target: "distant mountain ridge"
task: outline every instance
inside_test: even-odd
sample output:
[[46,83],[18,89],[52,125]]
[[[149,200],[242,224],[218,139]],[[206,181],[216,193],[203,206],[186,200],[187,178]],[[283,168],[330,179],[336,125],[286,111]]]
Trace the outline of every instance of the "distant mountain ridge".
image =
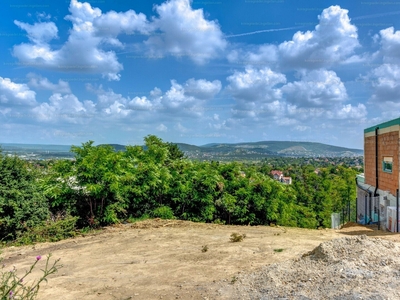
[[[214,143],[198,146],[182,143],[176,143],[180,149],[182,151],[190,158],[207,158],[211,156],[215,158],[261,158],[264,156],[280,156],[303,157],[344,157],[363,156],[363,150],[359,149],[354,149],[320,143],[310,142],[276,141],[262,141],[258,142],[230,143]],[[110,144],[115,150],[120,151],[125,149],[125,145],[115,144]]]
[[220,144],[216,143],[206,145],[199,147],[202,152],[221,152],[236,153],[236,156],[241,154],[251,156],[263,155],[266,156],[282,156],[305,157],[316,157],[320,156],[322,157],[359,156],[363,156],[363,150],[359,149],[354,149],[313,142],[276,141],[262,141],[258,142],[253,142],[229,144],[225,143]]
[[[262,141],[258,142],[226,143],[213,143],[199,146],[183,143],[176,143],[180,149],[188,158],[206,160],[236,160],[249,159],[254,160],[261,159],[268,156],[311,157],[346,157],[363,156],[363,150],[359,149],[353,149],[325,144],[320,143],[308,142],[278,141]],[[0,143],[0,146],[4,153],[14,154],[31,157],[50,158],[55,158],[72,157],[74,156],[70,151],[70,146],[66,145],[51,145],[29,144],[12,144]],[[113,147],[117,151],[124,151],[127,146],[119,144],[107,144]]]

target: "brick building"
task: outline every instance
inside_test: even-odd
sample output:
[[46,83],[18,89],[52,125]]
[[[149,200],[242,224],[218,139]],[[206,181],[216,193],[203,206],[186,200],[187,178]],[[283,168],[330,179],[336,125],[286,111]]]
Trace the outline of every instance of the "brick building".
[[[388,210],[392,209],[398,205],[396,195],[399,188],[399,158],[400,154],[399,150],[400,138],[400,118],[393,120],[364,129],[364,175],[357,176],[357,210],[358,222],[367,224],[372,223],[378,223],[382,226],[388,227],[387,220]],[[388,229],[393,231],[393,227]]]

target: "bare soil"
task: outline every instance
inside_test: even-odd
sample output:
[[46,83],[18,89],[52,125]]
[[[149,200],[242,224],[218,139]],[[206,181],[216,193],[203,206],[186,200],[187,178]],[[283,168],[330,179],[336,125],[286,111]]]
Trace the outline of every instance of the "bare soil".
[[[376,230],[377,228],[348,224],[340,230],[325,229],[321,230],[313,230],[285,227],[251,226],[233,226],[195,223],[183,221],[154,219],[136,223],[108,227],[96,234],[75,238],[54,243],[43,243],[32,246],[10,247],[2,250],[3,261],[11,270],[14,265],[22,275],[34,261],[37,255],[45,256],[52,252],[52,259],[61,258],[62,268],[55,274],[50,276],[48,282],[41,285],[38,299],[119,299],[276,299],[318,299],[318,295],[310,284],[297,285],[292,276],[301,277],[301,268],[312,269],[318,274],[318,268],[329,269],[327,265],[343,260],[345,256],[334,259],[326,253],[337,253],[336,244],[341,247],[344,256],[359,250],[355,248],[359,243],[361,248],[373,248],[373,253],[382,251],[381,246],[360,245],[370,239],[355,237],[362,242],[355,242],[349,238],[330,246],[323,246],[325,250],[310,252],[321,244],[335,239],[357,235],[365,235],[390,241],[397,252],[400,235]],[[41,259],[36,271],[30,276],[31,280],[40,277],[40,269],[44,267],[45,259]],[[275,291],[263,294],[263,286],[271,285],[271,280],[278,284]],[[237,233],[246,237],[240,242],[230,242],[231,233]],[[353,276],[355,266],[342,279],[343,283],[359,278]],[[315,294],[297,293],[302,288],[310,290]],[[285,280],[294,283],[286,288],[281,286]],[[294,271],[297,267],[297,272],[283,274],[286,268]],[[348,299],[361,299],[351,294]],[[331,281],[320,281],[325,285]],[[304,259],[313,259],[307,263]],[[268,266],[276,269],[271,271]],[[324,278],[329,278],[329,273]],[[353,259],[359,259],[353,255]]]

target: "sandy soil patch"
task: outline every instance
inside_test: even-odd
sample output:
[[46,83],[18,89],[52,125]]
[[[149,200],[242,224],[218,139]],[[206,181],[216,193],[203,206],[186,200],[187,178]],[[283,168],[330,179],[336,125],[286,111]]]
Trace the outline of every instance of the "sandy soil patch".
[[[21,273],[29,267],[37,255],[52,253],[54,258],[60,258],[64,267],[50,277],[48,283],[42,284],[39,299],[165,299],[224,299],[224,290],[228,296],[232,291],[228,291],[242,274],[249,274],[260,270],[267,265],[299,258],[322,243],[337,238],[359,234],[383,238],[396,242],[400,242],[400,235],[374,230],[375,228],[351,224],[340,230],[312,230],[283,227],[251,226],[232,226],[209,224],[202,224],[184,221],[155,219],[131,224],[126,224],[107,228],[98,234],[66,240],[55,243],[45,243],[29,246],[7,248],[2,250],[2,256],[7,266],[15,266]],[[230,235],[234,232],[247,235],[242,242],[234,243],[230,241]],[[37,277],[41,271],[37,270],[31,278]],[[203,251],[206,245],[208,250]]]

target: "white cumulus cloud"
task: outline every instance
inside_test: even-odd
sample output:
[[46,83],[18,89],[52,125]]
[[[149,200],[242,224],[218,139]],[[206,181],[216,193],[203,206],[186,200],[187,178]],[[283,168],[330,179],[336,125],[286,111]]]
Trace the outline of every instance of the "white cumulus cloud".
[[303,72],[302,77],[300,81],[291,82],[282,87],[282,90],[286,96],[287,101],[292,104],[302,107],[330,107],[336,104],[344,101],[348,98],[345,86],[344,85],[334,71],[322,70],[314,70],[309,72]]
[[105,79],[119,81],[124,66],[119,62],[115,51],[109,49],[105,50],[104,46],[122,48],[126,46],[117,38],[123,34],[143,34],[149,36],[142,46],[142,50],[158,56],[171,55],[178,57],[187,57],[197,63],[202,64],[220,55],[227,45],[217,21],[206,20],[202,9],[192,9],[190,0],[170,0],[154,7],[159,17],[153,17],[150,22],[143,13],[137,13],[132,10],[121,12],[110,11],[103,13],[98,7],[93,7],[87,2],[80,2],[76,0],[71,0],[69,7],[70,14],[65,17],[72,25],[67,41],[59,47],[53,47],[50,42],[58,36],[58,27],[52,22],[44,22],[29,24],[17,20],[13,21],[22,30],[26,31],[30,43],[22,43],[13,47],[13,55],[23,64],[38,68],[43,68],[63,72],[94,73],[101,74]]
[[49,22],[35,23],[32,25],[15,20],[14,23],[19,27],[27,32],[28,37],[33,43],[38,44],[46,43],[53,39],[58,37],[58,29],[56,25],[52,22]]
[[340,62],[353,53],[355,49],[359,46],[357,30],[356,26],[352,25],[348,16],[348,10],[344,9],[336,5],[325,9],[319,17],[319,22],[314,31],[298,32],[293,36],[292,40],[283,43],[279,45],[279,53],[287,66],[305,68],[327,66]]
[[314,30],[305,32],[299,31],[294,34],[291,40],[283,42],[278,45],[265,44],[248,50],[234,50],[228,55],[228,59],[232,62],[243,62],[249,65],[260,65],[277,66],[282,69],[317,69],[343,63],[358,62],[366,59],[361,56],[354,56],[355,51],[360,45],[358,39],[357,27],[352,24],[348,14],[348,10],[344,9],[337,5],[325,8],[318,17],[319,21]]
[[381,53],[383,56],[384,62],[389,63],[400,63],[400,31],[395,31],[393,27],[388,28],[380,31],[381,43]]
[[55,93],[49,98],[49,102],[45,102],[36,107],[32,109],[32,113],[36,116],[37,120],[44,122],[55,122],[66,121],[64,122],[79,124],[86,123],[88,119],[93,117],[93,113],[95,112],[95,104],[91,101],[87,101],[81,102],[75,95],[71,94],[63,95],[59,93]]
[[244,72],[235,71],[234,74],[227,78],[230,84],[227,86],[227,90],[235,99],[239,99],[245,101],[264,101],[271,102],[282,97],[280,89],[275,87],[276,85],[286,83],[286,76],[283,74],[274,72],[269,68],[258,69],[251,67],[247,67]]
[[153,18],[152,24],[159,34],[150,37],[145,43],[149,48],[151,55],[162,56],[168,54],[179,57],[187,57],[197,63],[202,64],[213,58],[217,57],[225,48],[227,44],[220,29],[219,24],[215,21],[206,20],[202,9],[192,9],[190,0],[170,0],[160,5],[156,5],[155,9],[159,16]]
[[346,104],[341,107],[339,107],[335,110],[329,111],[327,113],[327,117],[331,119],[340,119],[344,120],[345,119],[349,120],[354,119],[360,120],[365,118],[367,115],[367,110],[365,105],[363,104],[359,104],[356,106],[354,106],[350,104]]
[[187,80],[185,84],[184,83],[185,95],[186,95],[190,97],[194,97],[198,99],[202,99],[205,100],[213,98],[216,94],[220,92],[222,86],[220,81],[219,80],[209,81],[202,79],[196,80],[192,78],[188,80]]
[[68,82],[61,80],[59,80],[57,84],[51,83],[48,79],[32,73],[29,73],[27,76],[29,79],[28,85],[32,88],[37,89],[51,90],[53,93],[71,93],[70,87]]
[[16,57],[24,64],[40,68],[45,68],[63,72],[98,73],[109,80],[119,80],[120,76],[119,72],[123,70],[123,66],[118,60],[114,51],[107,51],[102,49],[103,44],[107,43],[119,47],[123,46],[121,42],[116,38],[120,33],[147,32],[146,28],[147,24],[146,17],[142,14],[137,14],[132,10],[122,13],[117,13],[113,11],[103,14],[99,8],[94,8],[87,2],[82,3],[76,0],[71,0],[69,8],[70,15],[66,15],[65,19],[72,22],[72,29],[70,30],[68,40],[58,49],[53,49],[49,43],[53,39],[57,37],[58,30],[55,24],[51,22],[36,23],[32,25],[15,20],[15,24],[26,31],[31,42],[14,46],[12,54]]
[[14,83],[11,79],[7,78],[0,77],[0,107],[10,106],[34,106],[36,103],[36,93],[29,88],[27,84]]

